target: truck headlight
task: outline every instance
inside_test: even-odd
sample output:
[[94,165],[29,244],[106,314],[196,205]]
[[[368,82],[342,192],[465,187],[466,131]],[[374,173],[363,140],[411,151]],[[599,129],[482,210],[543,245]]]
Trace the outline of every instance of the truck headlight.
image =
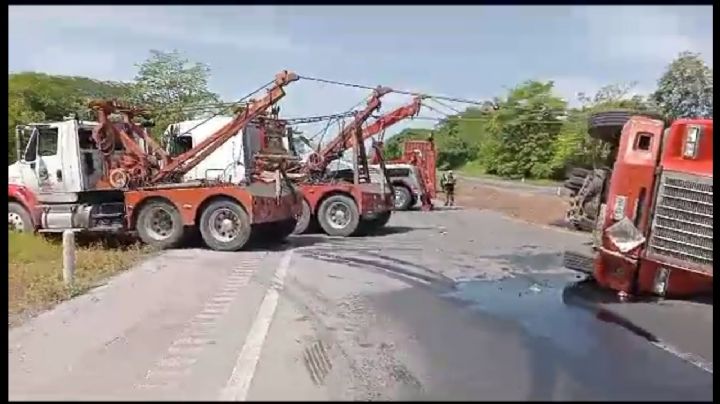
[[683,147],[683,157],[693,159],[697,157],[699,149],[699,142],[701,135],[701,127],[693,125],[687,127],[687,130]]

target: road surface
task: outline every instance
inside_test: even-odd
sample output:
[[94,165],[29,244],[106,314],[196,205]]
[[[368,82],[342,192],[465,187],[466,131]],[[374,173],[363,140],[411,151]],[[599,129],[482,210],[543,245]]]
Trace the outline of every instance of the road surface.
[[9,332],[9,399],[70,400],[582,400],[712,400],[712,305],[674,302],[618,304],[579,280],[577,275],[561,268],[561,251],[568,246],[581,246],[588,236],[524,223],[490,211],[446,210],[431,213],[403,212],[394,214],[384,234],[368,238],[336,239],[318,235],[299,236],[273,250],[224,253],[195,249],[165,251],[88,294],[65,303]]

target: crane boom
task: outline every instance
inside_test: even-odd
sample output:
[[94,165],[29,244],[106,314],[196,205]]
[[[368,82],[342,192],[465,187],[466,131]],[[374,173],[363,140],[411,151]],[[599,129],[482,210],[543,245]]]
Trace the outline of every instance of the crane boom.
[[160,182],[172,176],[180,176],[186,173],[230,139],[240,130],[264,111],[275,104],[286,94],[283,87],[294,81],[298,80],[299,76],[292,72],[284,71],[276,74],[273,86],[261,99],[249,103],[247,107],[237,113],[234,119],[195,147],[176,157],[172,162],[161,169],[152,177],[151,182]]
[[319,161],[315,168],[319,171],[324,171],[328,164],[339,157],[348,147],[348,143],[357,129],[361,127],[363,123],[369,119],[372,115],[381,105],[380,98],[392,91],[390,88],[378,86],[373,92],[364,109],[356,113],[351,124],[347,126],[326,146],[319,152]]
[[[372,137],[400,121],[417,115],[419,112],[422,105],[422,99],[426,97],[416,96],[410,104],[405,105],[398,108],[377,118],[373,123],[369,125],[363,130],[361,139],[364,141]],[[353,147],[355,143],[355,139],[353,136],[348,143],[348,147]]]

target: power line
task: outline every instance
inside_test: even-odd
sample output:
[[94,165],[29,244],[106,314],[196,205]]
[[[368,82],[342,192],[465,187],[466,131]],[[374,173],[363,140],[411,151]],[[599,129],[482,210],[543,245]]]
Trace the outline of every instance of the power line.
[[227,110],[232,106],[238,106],[245,100],[249,98],[253,95],[259,92],[270,85],[276,80],[271,80],[263,85],[252,92],[239,99],[223,110],[218,111],[213,114],[196,125],[179,135],[181,136],[190,133],[191,131],[208,122],[215,117],[216,117]]
[[[461,98],[443,96],[439,95],[432,95],[425,93],[423,93],[392,89],[394,93],[418,96],[424,96],[430,98],[475,105],[484,106],[486,105],[486,103],[474,100],[470,100]],[[364,89],[369,90],[374,90],[378,87],[374,87],[360,84],[344,82],[300,75],[301,80],[302,79],[347,87]]]
[[[418,116],[409,119],[416,120],[438,121],[444,121],[448,120],[457,121],[465,121],[486,122],[491,120],[491,118],[461,118],[450,116],[443,118],[431,117],[427,117]],[[520,120],[524,123],[536,123],[559,124],[563,123],[566,121],[560,120],[551,121],[549,120]]]

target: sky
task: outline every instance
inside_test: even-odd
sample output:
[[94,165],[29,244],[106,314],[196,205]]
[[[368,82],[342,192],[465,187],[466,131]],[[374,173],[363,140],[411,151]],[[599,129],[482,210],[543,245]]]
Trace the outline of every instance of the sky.
[[[556,94],[576,105],[578,92],[592,94],[605,84],[637,82],[636,93],[649,94],[669,62],[684,50],[696,52],[712,67],[712,6],[251,6],[9,6],[9,72],[36,71],[54,74],[86,76],[104,80],[133,80],[139,64],[149,56],[149,49],[182,51],[190,60],[206,63],[211,69],[210,89],[228,100],[239,99],[286,68],[306,76],[484,101],[507,93],[508,89],[528,79],[554,81]],[[281,114],[288,117],[322,115],[346,111],[370,92],[301,80],[287,87],[287,96],[281,103]],[[394,94],[383,97],[382,113],[410,101],[410,96]],[[394,127],[389,135],[407,127],[428,127],[432,121],[407,121]],[[438,116],[436,112],[425,110],[422,116]]]

